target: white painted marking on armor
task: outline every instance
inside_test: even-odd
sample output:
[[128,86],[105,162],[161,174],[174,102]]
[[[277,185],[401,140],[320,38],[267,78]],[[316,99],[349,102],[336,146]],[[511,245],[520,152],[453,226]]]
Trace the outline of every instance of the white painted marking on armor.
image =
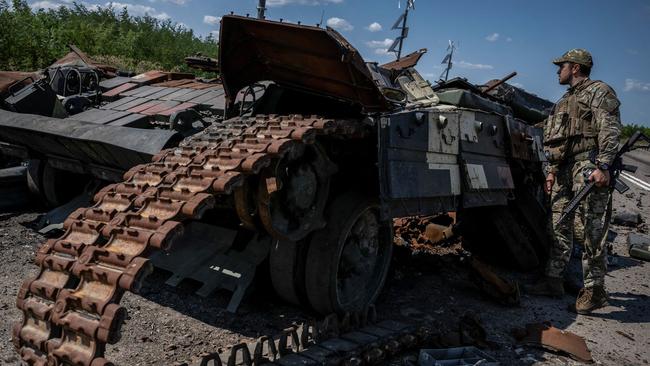
[[647,191],[650,191],[650,183],[648,183],[632,175],[625,172],[621,172],[621,177],[624,178],[630,182],[634,184]]
[[470,181],[470,185],[472,189],[489,189],[486,176],[483,165],[475,164],[466,164],[467,171],[468,177]]
[[428,168],[432,170],[447,170],[450,176],[451,190],[451,195],[460,195],[461,191],[460,184],[461,184],[460,177],[460,170],[458,165],[454,164],[443,164],[433,163],[429,162]]

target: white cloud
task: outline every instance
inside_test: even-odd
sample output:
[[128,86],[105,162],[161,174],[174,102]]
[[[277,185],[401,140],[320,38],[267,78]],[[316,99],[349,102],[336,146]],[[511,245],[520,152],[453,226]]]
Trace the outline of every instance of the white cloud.
[[60,7],[68,7],[68,5],[49,1],[40,1],[30,4],[30,7],[35,10],[40,9],[48,10],[53,9],[57,9]]
[[297,5],[309,5],[313,6],[326,4],[330,3],[335,4],[340,4],[345,0],[268,0],[266,4],[269,7],[277,7],[296,4]]
[[[126,8],[130,16],[141,16],[148,15],[158,20],[166,20],[171,18],[166,12],[160,12],[154,8],[149,6],[136,4],[116,2],[109,1],[102,6],[107,7],[111,6],[116,11],[120,11],[124,8]],[[56,9],[60,7],[70,7],[75,1],[73,0],[64,0],[52,1],[44,0],[42,1],[38,1],[29,5],[33,9]],[[76,1],[80,4],[91,10],[95,10],[100,6],[97,4],[93,4],[83,1]],[[171,0],[172,2],[176,1],[180,2],[189,0]]]
[[512,82],[514,83],[509,83],[513,86],[523,89],[524,87],[524,85],[518,82]]
[[377,32],[382,30],[383,29],[380,23],[376,22],[372,22],[368,27],[365,28],[371,32]]
[[347,20],[340,18],[336,17],[332,17],[327,20],[327,26],[328,26],[335,29],[343,31],[350,31],[354,29],[354,28]]
[[126,3],[114,2],[107,2],[104,6],[112,6],[114,9],[119,10],[126,8],[129,14],[133,16],[141,16],[148,15],[156,19],[161,20],[165,20],[171,18],[167,13],[158,11],[152,7],[143,5]]
[[209,24],[212,25],[216,25],[220,23],[221,17],[219,17],[211,15],[205,15],[203,18],[203,23]]
[[[192,0],[162,0],[160,1],[165,2],[172,3],[178,5],[184,5],[191,1]],[[155,0],[150,0],[151,2],[155,2]]]
[[499,33],[493,33],[485,37],[486,40],[490,42],[494,42],[498,40],[500,36]]
[[437,75],[433,73],[424,73],[421,75],[425,78],[432,78],[437,77]]
[[506,42],[512,42],[512,38],[511,37],[507,37],[506,40]]
[[388,55],[388,49],[386,48],[379,48],[374,50],[374,53],[378,55]]
[[458,67],[466,69],[483,70],[489,70],[493,69],[493,65],[481,64],[476,64],[464,61],[460,61],[457,65]]
[[626,92],[635,91],[646,92],[650,91],[650,83],[644,82],[634,79],[627,78],[625,81],[624,91]]
[[393,42],[393,39],[387,38],[386,39],[377,41],[378,40],[374,40],[366,42],[366,45],[370,48],[387,48],[391,46]]

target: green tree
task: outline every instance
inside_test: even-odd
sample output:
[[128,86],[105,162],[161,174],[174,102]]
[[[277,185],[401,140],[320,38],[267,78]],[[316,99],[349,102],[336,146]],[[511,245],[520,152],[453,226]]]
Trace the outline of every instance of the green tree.
[[19,71],[30,71],[44,68],[68,52],[67,44],[74,44],[85,52],[101,61],[117,66],[139,71],[143,68],[152,66],[170,71],[191,71],[183,62],[184,57],[197,53],[212,57],[217,57],[218,47],[213,37],[209,36],[204,38],[195,35],[192,30],[181,26],[170,20],[161,21],[149,16],[137,17],[129,15],[126,8],[121,9],[115,8],[111,5],[104,7],[100,6],[90,9],[79,3],[74,3],[69,7],[45,10],[32,10],[25,0],[13,0],[11,7],[7,0],[0,0],[0,70]]

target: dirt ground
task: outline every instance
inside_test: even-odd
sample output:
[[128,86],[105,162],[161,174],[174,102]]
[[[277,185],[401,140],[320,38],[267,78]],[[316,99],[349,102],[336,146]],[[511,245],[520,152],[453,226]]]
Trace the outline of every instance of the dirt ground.
[[[558,328],[568,330],[586,338],[594,359],[601,365],[646,365],[650,359],[650,264],[629,257],[626,242],[628,232],[647,232],[647,224],[643,223],[638,227],[630,228],[612,225],[611,229],[618,234],[613,243],[615,265],[610,266],[606,281],[611,305],[590,316],[582,316],[567,311],[567,305],[575,300],[574,295],[566,295],[561,300],[523,295],[520,307],[504,307],[481,295],[453,254],[412,258],[403,253],[396,255],[390,277],[377,303],[378,316],[382,319],[402,319],[433,322],[443,329],[455,327],[460,316],[467,312],[477,313],[494,348],[484,350],[505,365],[572,365],[578,363],[567,357],[534,348],[519,346],[510,334],[512,328],[535,322],[549,321]],[[124,327],[122,341],[107,350],[108,358],[120,365],[170,365],[180,361],[188,361],[203,352],[215,351],[241,340],[252,340],[264,334],[276,334],[288,325],[310,318],[315,315],[283,303],[269,293],[268,284],[260,283],[235,315],[224,310],[229,294],[218,293],[208,298],[202,298],[193,294],[191,285],[174,288],[164,285],[165,275],[156,272],[148,280],[140,295],[127,294],[122,302],[129,311],[129,317]],[[38,209],[27,209],[22,212],[0,214],[0,365],[19,365],[18,359],[11,342],[11,327],[21,316],[15,305],[16,292],[24,279],[35,274],[38,268],[32,263],[35,250],[45,239],[29,227],[39,214]],[[650,215],[650,194],[631,184],[631,191],[625,195],[615,194],[615,210],[637,210],[645,221]],[[645,181],[650,181],[650,153],[642,152],[634,155],[637,159],[626,162],[642,165],[635,176]],[[531,283],[537,274],[516,272],[500,268],[499,272],[522,283]]]

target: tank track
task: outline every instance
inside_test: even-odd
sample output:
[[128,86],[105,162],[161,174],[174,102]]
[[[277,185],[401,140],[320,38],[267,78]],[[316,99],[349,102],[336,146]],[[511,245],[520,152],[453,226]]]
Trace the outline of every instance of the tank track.
[[416,325],[393,320],[377,321],[376,311],[372,306],[365,311],[358,313],[347,313],[340,317],[335,314],[328,315],[323,321],[304,323],[298,326],[294,325],[285,329],[276,337],[263,336],[250,343],[238,343],[221,352],[208,353],[200,356],[198,361],[179,363],[175,366],[310,366],[334,366],[338,365],[353,366],[381,364],[406,352],[433,343],[436,334],[430,326],[420,324]]
[[154,157],[151,163],[134,167],[124,174],[124,182],[107,186],[94,196],[95,206],[75,210],[64,223],[65,233],[59,238],[46,241],[37,251],[35,260],[41,269],[36,277],[24,282],[18,293],[17,306],[23,313],[23,319],[13,327],[13,342],[22,360],[29,365],[113,365],[104,356],[106,344],[119,342],[121,326],[126,316],[126,309],[118,304],[126,291],[137,292],[153,268],[147,257],[156,250],[169,248],[183,233],[183,222],[192,219],[200,219],[204,213],[243,184],[245,176],[257,174],[274,159],[279,158],[301,144],[313,144],[319,135],[334,135],[346,138],[360,136],[366,127],[358,120],[334,120],[315,117],[272,115],[231,119],[209,127],[200,133],[187,139],[177,148],[163,151]]

